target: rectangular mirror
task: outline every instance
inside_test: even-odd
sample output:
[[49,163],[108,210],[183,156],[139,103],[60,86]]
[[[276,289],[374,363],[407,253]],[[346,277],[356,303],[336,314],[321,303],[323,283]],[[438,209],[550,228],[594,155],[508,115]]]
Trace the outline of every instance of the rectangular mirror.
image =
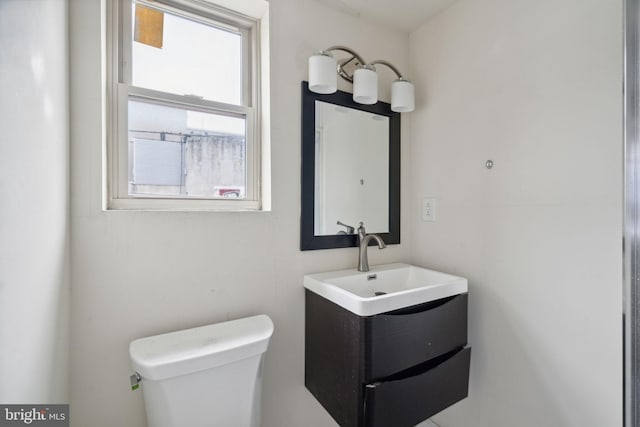
[[380,234],[387,244],[399,244],[400,178],[400,114],[392,112],[388,103],[380,102],[373,105],[355,104],[350,93],[339,91],[335,94],[323,95],[309,91],[307,82],[302,82],[302,185],[301,250],[324,249],[357,246],[355,230],[362,221],[369,233]]
[[338,222],[355,226],[361,221],[365,223],[367,229],[374,230],[378,233],[389,233],[389,223],[388,195],[389,187],[389,154],[388,149],[389,117],[316,100],[315,105],[315,139],[314,236],[335,235],[347,230],[345,226],[338,225]]

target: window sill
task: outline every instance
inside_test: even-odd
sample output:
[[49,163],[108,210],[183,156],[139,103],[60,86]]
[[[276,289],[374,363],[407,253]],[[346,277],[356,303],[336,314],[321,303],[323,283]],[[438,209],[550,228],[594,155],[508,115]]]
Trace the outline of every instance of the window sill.
[[111,199],[102,210],[107,211],[151,211],[174,212],[268,212],[268,209],[263,209],[257,201],[239,200],[228,200],[178,199],[132,198]]

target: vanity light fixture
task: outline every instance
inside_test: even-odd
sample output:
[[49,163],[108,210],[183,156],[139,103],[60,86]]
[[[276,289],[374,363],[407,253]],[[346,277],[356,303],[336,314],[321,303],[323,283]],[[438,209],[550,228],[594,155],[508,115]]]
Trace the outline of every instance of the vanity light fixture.
[[[377,60],[367,63],[361,56],[351,49],[343,46],[333,46],[316,53],[309,58],[309,89],[313,92],[321,94],[329,94],[337,92],[337,74],[353,84],[353,101],[362,104],[375,104],[378,100],[378,75],[375,65],[383,65],[389,68],[396,74],[397,78],[391,85],[391,110],[397,112],[412,112],[415,106],[414,86],[410,81],[403,77],[396,67],[384,60]],[[333,51],[342,51],[348,53],[349,57],[337,61],[332,54]]]

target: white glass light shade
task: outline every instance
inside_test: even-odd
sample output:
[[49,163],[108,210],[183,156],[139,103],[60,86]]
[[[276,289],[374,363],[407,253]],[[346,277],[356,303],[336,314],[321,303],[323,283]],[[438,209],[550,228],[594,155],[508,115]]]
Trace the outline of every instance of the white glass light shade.
[[414,110],[415,106],[414,86],[410,81],[403,79],[397,79],[392,83],[391,92],[391,109],[395,112],[410,112]]
[[313,92],[321,94],[329,94],[337,92],[337,66],[335,58],[328,52],[320,52],[309,57],[308,65],[309,67],[309,89]]
[[371,66],[365,66],[364,68],[360,68],[355,71],[353,77],[353,100],[358,103],[363,104],[375,104],[378,100],[378,77],[375,69]]

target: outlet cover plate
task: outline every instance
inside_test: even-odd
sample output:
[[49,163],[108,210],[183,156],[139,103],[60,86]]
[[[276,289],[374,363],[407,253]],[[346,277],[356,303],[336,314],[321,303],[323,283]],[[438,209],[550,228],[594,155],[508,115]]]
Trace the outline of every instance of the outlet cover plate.
[[435,210],[436,198],[423,198],[422,203],[422,220],[426,222],[435,222],[436,220]]

